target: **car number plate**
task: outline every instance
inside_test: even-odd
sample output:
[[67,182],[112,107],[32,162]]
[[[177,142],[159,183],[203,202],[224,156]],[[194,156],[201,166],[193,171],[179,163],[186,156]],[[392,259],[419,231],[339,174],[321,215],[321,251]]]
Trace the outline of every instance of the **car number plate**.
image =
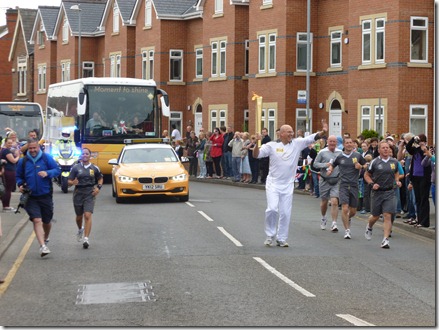
[[160,184],[156,185],[150,185],[147,184],[143,185],[143,190],[164,190],[164,185]]

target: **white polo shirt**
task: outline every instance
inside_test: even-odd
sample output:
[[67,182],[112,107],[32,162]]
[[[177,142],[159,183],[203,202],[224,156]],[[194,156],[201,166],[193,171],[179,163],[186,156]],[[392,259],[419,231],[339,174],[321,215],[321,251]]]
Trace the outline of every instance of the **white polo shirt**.
[[297,167],[299,157],[302,150],[315,141],[315,137],[317,133],[316,133],[303,138],[296,138],[286,145],[281,142],[271,141],[261,146],[259,153],[258,158],[269,157],[269,173],[267,177],[267,183],[274,185],[278,189],[294,188],[294,183]]

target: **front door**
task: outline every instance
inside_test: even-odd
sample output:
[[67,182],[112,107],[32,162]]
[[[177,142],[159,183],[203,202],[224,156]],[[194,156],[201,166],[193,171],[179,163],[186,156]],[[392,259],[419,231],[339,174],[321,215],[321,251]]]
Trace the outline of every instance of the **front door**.
[[332,135],[338,136],[342,136],[342,110],[330,110],[329,117],[329,134]]
[[202,129],[202,114],[201,112],[197,112],[196,114],[195,112],[195,122],[194,129],[197,136],[199,135],[200,129],[201,127]]

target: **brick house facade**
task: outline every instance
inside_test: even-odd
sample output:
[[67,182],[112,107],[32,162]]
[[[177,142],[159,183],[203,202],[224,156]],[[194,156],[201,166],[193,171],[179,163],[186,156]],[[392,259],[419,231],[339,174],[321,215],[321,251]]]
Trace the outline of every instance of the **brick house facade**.
[[7,25],[0,27],[0,101],[10,101],[12,98],[12,79],[11,75],[12,69],[12,63],[8,60],[14,34],[15,28],[17,22],[18,10],[16,9],[8,9],[6,13],[6,19]]
[[[363,2],[347,0],[313,1],[311,7],[311,54],[309,112],[299,96],[306,88],[306,0],[261,0],[239,1],[199,0],[84,0],[79,2],[83,12],[83,25],[81,61],[94,63],[94,76],[117,75],[140,78],[153,78],[159,86],[168,92],[171,105],[171,119],[163,118],[165,128],[176,122],[180,129],[188,124],[210,130],[215,126],[230,125],[236,130],[254,132],[256,127],[256,102],[252,100],[253,92],[263,97],[263,124],[274,138],[274,131],[284,123],[288,123],[296,130],[305,127],[308,112],[310,132],[318,130],[322,119],[328,122],[331,133],[338,135],[348,131],[355,137],[365,128],[398,134],[403,132],[426,133],[430,138],[434,136],[434,97],[433,93],[435,24],[434,17],[434,2],[430,0],[411,2],[395,0],[385,2],[374,0]],[[35,79],[38,80],[38,66],[42,63],[55,63],[56,78],[51,74],[47,75],[47,84],[61,81],[63,76],[63,63],[70,63],[70,79],[77,77],[78,31],[78,14],[69,8],[77,2],[62,1],[52,39],[53,46],[35,49]],[[65,42],[62,36],[64,18],[67,18],[69,33]],[[38,102],[45,106],[45,92],[35,90]],[[37,43],[35,32],[31,41]]]

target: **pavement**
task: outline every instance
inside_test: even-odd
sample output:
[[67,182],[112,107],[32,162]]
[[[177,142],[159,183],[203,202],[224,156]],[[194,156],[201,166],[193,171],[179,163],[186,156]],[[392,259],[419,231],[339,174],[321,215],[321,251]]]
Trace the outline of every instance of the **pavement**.
[[[8,212],[0,212],[0,224],[2,229],[3,235],[0,239],[0,260],[8,248],[26,225],[31,226],[26,211],[20,208],[20,213]],[[402,218],[395,219],[393,226],[412,233],[432,239],[436,239],[436,220],[435,207],[430,199],[430,228],[416,228],[410,225],[404,223]],[[236,183],[225,179],[199,179],[191,177],[189,181],[201,182],[207,184],[219,184],[233,186],[237,186],[250,189],[256,189],[265,190],[265,186],[259,183],[255,184]],[[20,193],[13,192],[10,205],[15,208],[16,208],[19,202]],[[295,189],[294,193],[296,194],[307,195],[316,200],[316,208],[319,204],[319,200],[306,191]],[[357,212],[356,217],[366,220],[370,214],[361,214]]]

